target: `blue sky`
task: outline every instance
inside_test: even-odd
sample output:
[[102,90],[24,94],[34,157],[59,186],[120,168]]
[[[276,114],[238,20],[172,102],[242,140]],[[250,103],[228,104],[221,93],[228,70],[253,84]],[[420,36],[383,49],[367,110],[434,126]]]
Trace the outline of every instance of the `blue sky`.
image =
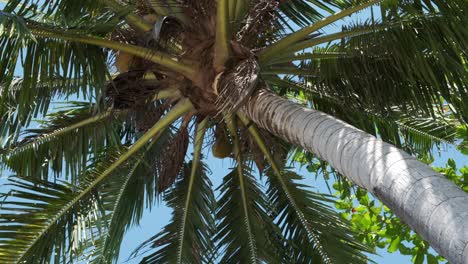
[[[159,231],[169,220],[171,216],[171,210],[162,204],[152,211],[147,211],[140,225],[133,228],[128,232],[122,245],[121,257],[118,263],[138,263],[139,258],[127,260],[133,250],[144,241]],[[223,177],[227,174],[232,163],[227,159],[223,160],[213,158],[207,153],[204,154],[209,158],[206,161],[212,171],[212,180],[215,187],[219,186]],[[440,155],[436,155],[436,159],[433,165],[440,166],[444,166],[448,158],[453,158],[459,167],[468,165],[468,161],[467,157],[462,155],[452,147],[447,147],[440,152]],[[378,252],[381,256],[374,256],[373,258],[378,264],[411,263],[410,257],[404,256],[396,253],[389,254],[382,250]],[[329,192],[321,176],[316,179],[314,174],[309,173],[304,170],[299,171],[305,178],[304,182],[315,189],[320,192]],[[369,17],[369,12],[363,12],[354,18],[363,20]],[[339,23],[329,28],[332,32],[341,29],[341,24]],[[0,0],[0,8],[3,7],[2,0]]]

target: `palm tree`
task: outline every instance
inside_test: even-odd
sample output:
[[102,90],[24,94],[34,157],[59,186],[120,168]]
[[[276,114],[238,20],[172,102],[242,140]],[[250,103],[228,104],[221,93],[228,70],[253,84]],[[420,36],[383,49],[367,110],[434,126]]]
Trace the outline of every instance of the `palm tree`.
[[[140,221],[145,206],[152,207],[161,196],[174,211],[170,223],[140,247],[134,254],[146,253],[142,263],[366,263],[368,249],[354,238],[349,225],[328,207],[329,197],[312,192],[298,181],[301,177],[287,167],[288,155],[301,148],[315,154],[356,184],[372,192],[453,264],[468,263],[468,195],[413,157],[429,152],[435,144],[453,140],[454,126],[468,121],[467,56],[467,0],[442,1],[364,0],[316,1],[294,0],[151,0],[145,1],[87,0],[30,1],[9,0],[0,15],[0,134],[2,141],[0,156],[3,167],[15,173],[9,180],[0,215],[0,262],[5,263],[63,263],[83,261],[110,263],[117,260],[122,239],[127,229]],[[233,160],[233,170],[224,177],[216,199],[202,153],[205,146],[211,146],[213,156]],[[349,18],[340,31],[330,33],[330,25]],[[354,13],[369,13],[369,20],[358,22]],[[68,100],[66,107],[51,107],[52,101]],[[265,182],[256,179],[254,166],[267,177]],[[190,144],[194,155],[186,161]]]

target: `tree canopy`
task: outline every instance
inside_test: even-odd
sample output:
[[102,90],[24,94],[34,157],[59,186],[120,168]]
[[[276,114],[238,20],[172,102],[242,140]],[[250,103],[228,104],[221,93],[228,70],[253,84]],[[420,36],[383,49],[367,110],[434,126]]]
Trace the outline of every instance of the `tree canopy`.
[[[6,263],[64,263],[82,261],[108,263],[117,262],[121,242],[127,230],[138,223],[147,208],[152,209],[161,199],[173,209],[171,222],[135,251],[147,253],[142,263],[237,263],[252,262],[283,263],[367,263],[375,246],[386,246],[380,238],[391,233],[363,236],[365,228],[390,228],[388,220],[399,222],[360,190],[354,195],[365,208],[351,216],[351,186],[341,178],[335,186],[341,198],[336,204],[342,215],[330,206],[336,201],[332,196],[313,192],[300,182],[301,177],[287,166],[292,159],[309,165],[312,171],[327,175],[327,164],[253,124],[242,112],[243,105],[259,89],[266,89],[302,105],[325,112],[422,158],[430,158],[434,147],[452,143],[466,153],[468,110],[467,40],[468,36],[468,2],[464,0],[336,0],[330,1],[288,0],[150,0],[146,1],[94,0],[9,0],[0,13],[0,166],[13,173],[4,189],[0,215],[0,261]],[[217,190],[212,185],[204,151],[208,146],[215,157],[229,159],[234,165]],[[467,176],[459,177],[453,164],[441,171],[465,188]],[[388,250],[407,250],[399,244],[409,231],[392,238]],[[427,245],[419,241],[425,250],[416,252],[415,263],[427,254]],[[373,217],[369,226],[364,227],[358,218]],[[58,101],[66,101],[65,105],[57,107]],[[432,254],[427,261],[437,261]]]

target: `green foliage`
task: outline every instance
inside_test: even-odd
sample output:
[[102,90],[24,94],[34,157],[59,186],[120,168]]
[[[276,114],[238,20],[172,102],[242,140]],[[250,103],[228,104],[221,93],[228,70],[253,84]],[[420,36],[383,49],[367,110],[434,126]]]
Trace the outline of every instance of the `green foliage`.
[[171,130],[166,130],[158,139],[151,142],[141,154],[131,159],[126,166],[119,171],[116,176],[111,179],[103,187],[103,193],[112,194],[104,197],[103,200],[108,202],[112,206],[106,209],[110,212],[107,221],[108,228],[94,243],[95,247],[87,259],[94,263],[111,263],[117,261],[119,255],[121,243],[127,230],[134,226],[139,224],[145,210],[153,208],[160,194],[157,191],[158,168],[156,168],[158,159],[163,159],[160,150],[169,141]]
[[[145,257],[141,263],[178,263],[178,257],[179,243],[185,242],[182,251],[182,258],[180,263],[206,263],[211,256],[214,248],[212,236],[213,237],[215,230],[214,214],[215,206],[215,200],[210,181],[207,174],[207,167],[201,163],[194,178],[191,201],[188,208],[185,208],[185,203],[187,199],[191,170],[193,163],[185,164],[174,186],[169,189],[164,195],[164,199],[173,210],[172,218],[169,224],[165,226],[161,232],[145,242],[139,249],[147,248],[152,249]],[[181,231],[182,225],[185,225],[185,235],[182,242],[181,237]],[[184,210],[187,210],[187,222],[182,221]],[[137,250],[134,254],[138,254]]]
[[[438,263],[442,257],[433,255],[428,245],[390,212],[361,189],[354,190],[349,182],[340,178],[322,161],[315,161],[313,155],[297,151],[292,157],[327,179],[334,175],[338,181],[333,186],[341,200],[315,193],[301,183],[302,177],[277,165],[286,163],[281,154],[273,153],[265,141],[280,141],[254,132],[254,138],[245,137],[244,132],[256,129],[248,120],[237,129],[234,120],[227,120],[234,149],[229,155],[237,165],[224,178],[216,200],[202,155],[204,134],[195,133],[193,162],[185,162],[191,124],[227,122],[200,109],[205,102],[195,96],[206,92],[189,83],[211,88],[211,57],[185,64],[184,55],[200,52],[196,45],[185,51],[188,42],[207,44],[192,33],[181,38],[178,28],[190,29],[193,24],[211,30],[202,22],[217,20],[209,14],[214,1],[186,1],[184,5],[175,5],[175,1],[150,1],[154,10],[161,15],[157,42],[146,30],[134,30],[135,26],[151,27],[151,23],[138,21],[152,9],[143,7],[142,2],[103,0],[10,0],[0,14],[0,166],[17,173],[4,188],[9,189],[0,205],[0,262],[51,263],[116,263],[125,232],[140,221],[146,208],[152,208],[161,195],[173,211],[171,222],[138,249],[148,249],[142,263],[251,263],[366,263],[370,260],[366,253],[377,247],[413,256],[413,263]],[[229,32],[241,45],[232,49],[232,55],[254,53],[261,63],[261,82],[280,95],[332,115],[428,160],[434,146],[454,143],[466,155],[468,138],[467,31],[467,1],[347,0],[317,1],[292,0],[288,1],[240,1],[239,10],[230,10],[229,15],[226,31],[240,27],[250,34],[243,43],[239,32]],[[133,74],[122,74],[110,82],[113,55],[108,48],[139,56],[144,67],[156,77],[149,92],[138,80],[125,81]],[[446,167],[435,169],[468,191],[468,168],[458,168],[451,159]],[[345,23],[340,32],[328,32],[328,25],[358,12],[371,12],[369,21]],[[141,91],[145,99],[125,110],[102,102],[113,102],[109,89],[125,100],[134,101],[133,96]],[[174,87],[181,88],[160,104],[146,101],[146,95]],[[54,102],[71,98],[87,99],[88,103],[72,103],[58,110],[52,108]],[[176,179],[163,194],[159,192],[162,178]],[[147,67],[149,53],[154,51],[162,59]],[[177,47],[178,58],[164,52],[164,47]],[[254,162],[266,180],[254,177]],[[173,130],[182,127],[183,137],[174,137]],[[263,50],[269,50],[269,58],[261,60]],[[193,93],[194,105],[183,97]],[[263,155],[272,167],[264,170]],[[162,171],[176,171],[175,175],[163,175]],[[178,27],[168,27],[164,25],[175,21]],[[341,216],[328,205],[334,203]],[[307,29],[293,32],[298,26]],[[122,84],[137,87],[116,87]],[[294,149],[289,144],[284,151]],[[380,7],[380,15],[373,14]]]
[[336,202],[335,207],[340,211],[343,218],[350,220],[359,240],[366,244],[370,247],[375,249],[380,248],[385,249],[390,253],[398,252],[403,255],[409,255],[413,257],[413,263],[419,263],[425,259],[438,262],[443,260],[443,258],[434,254],[428,243],[424,241],[407,226],[396,217],[390,210],[361,189],[357,189],[355,193],[350,195],[345,183],[335,183],[334,188],[342,199]]
[[283,185],[271,171],[266,173],[269,175],[267,196],[273,201],[276,214],[275,218],[287,240],[289,253],[285,255],[291,258],[289,261],[293,263],[314,263],[317,261],[323,263],[368,263],[368,257],[358,251],[367,251],[366,247],[355,240],[352,231],[348,228],[348,224],[339,217],[336,213],[331,210],[327,204],[333,202],[332,198],[327,196],[315,193],[307,189],[305,185],[295,182],[303,178],[291,171],[283,171],[282,176],[287,192],[283,189]]
[[[102,179],[92,172],[82,178],[82,182],[78,187],[62,181],[56,183],[18,177],[11,178],[7,186],[11,191],[2,194],[5,199],[2,203],[0,218],[1,225],[0,248],[1,261],[5,263],[33,263],[48,263],[52,260],[58,263],[68,259],[72,260],[80,258],[80,248],[86,241],[86,237],[97,237],[105,225],[106,216],[105,205],[94,188]],[[110,163],[118,158],[121,153],[115,150],[108,158]],[[98,163],[102,166],[107,164]]]
[[[217,202],[216,218],[218,222],[217,227],[217,233],[215,239],[223,247],[220,247],[221,263],[258,263],[264,261],[268,263],[278,263],[282,256],[283,250],[281,244],[282,236],[280,230],[274,224],[274,218],[271,201],[260,188],[254,177],[250,168],[246,166],[242,166],[242,175],[238,175],[238,167],[233,168],[231,172],[224,177],[223,182],[219,188],[221,194]],[[246,216],[244,212],[243,203],[244,195],[240,186],[240,177],[243,177],[245,195],[247,199],[247,206],[246,210],[249,214]],[[248,235],[246,221],[249,221],[252,240]],[[251,260],[252,250],[257,253],[257,259]]]
[[[6,139],[17,138],[21,129],[28,126],[32,118],[42,117],[48,113],[51,101],[72,96],[79,96],[85,99],[98,97],[102,92],[107,77],[108,67],[107,62],[108,56],[107,51],[95,46],[79,44],[54,38],[46,38],[36,35],[45,29],[71,33],[103,35],[107,34],[115,28],[119,20],[112,13],[105,13],[98,17],[87,15],[76,21],[69,20],[65,22],[57,17],[49,17],[42,13],[35,13],[31,11],[39,6],[28,2],[17,8],[12,8],[21,1],[11,1],[0,14],[0,69],[0,144],[4,144]],[[46,1],[52,3],[55,7],[64,1]],[[21,65],[21,72],[16,70]],[[19,73],[21,77],[17,77]]]
[[464,125],[457,127],[457,138],[461,141],[457,148],[462,154],[467,155],[468,155],[468,126]]
[[53,173],[56,178],[63,173],[75,183],[77,178],[86,167],[93,154],[100,153],[105,148],[121,145],[120,132],[122,128],[120,124],[128,113],[124,111],[118,112],[107,112],[96,115],[94,104],[78,102],[70,102],[64,109],[48,115],[46,120],[40,121],[41,127],[24,131],[21,140],[13,145],[0,150],[0,157],[2,161],[2,165],[20,175],[46,179]]
[[[363,28],[383,27],[385,31],[373,30],[366,34],[343,37],[340,42],[332,42],[327,49],[341,55],[337,58],[317,59],[301,61],[299,65],[292,67],[298,70],[282,73],[303,76],[305,86],[311,87],[317,93],[335,98],[357,108],[364,108],[380,114],[393,113],[395,106],[415,115],[433,115],[438,111],[442,112],[442,106],[439,102],[439,93],[450,103],[460,110],[459,118],[466,119],[466,98],[468,94],[466,80],[466,59],[463,55],[467,47],[465,41],[468,35],[468,30],[455,28],[455,24],[443,17],[427,15],[429,17],[416,17],[406,21],[390,22],[393,26],[383,26],[379,24],[359,25],[345,31]],[[297,56],[291,56],[291,61],[297,60]],[[449,75],[444,74],[447,72],[454,73]],[[403,41],[406,45],[399,45]]]
[[[443,257],[439,256],[431,249],[429,244],[416,234],[386,207],[365,191],[359,188],[352,194],[351,186],[345,181],[341,182],[336,182],[332,187],[337,191],[336,195],[341,198],[335,204],[336,209],[341,212],[341,216],[345,219],[349,219],[358,238],[372,248],[379,248],[386,249],[390,253],[398,252],[403,255],[411,255],[413,263],[421,263],[425,260],[429,263],[444,263]],[[468,192],[468,165],[458,169],[453,159],[449,159],[445,167],[435,167],[434,169]]]

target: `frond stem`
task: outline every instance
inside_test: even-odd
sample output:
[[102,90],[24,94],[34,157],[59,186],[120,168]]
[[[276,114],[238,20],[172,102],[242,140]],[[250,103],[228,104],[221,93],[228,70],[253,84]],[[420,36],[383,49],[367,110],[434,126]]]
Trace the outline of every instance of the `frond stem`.
[[[36,145],[40,144],[45,140],[63,135],[80,128],[91,125],[104,120],[110,117],[114,114],[122,114],[122,112],[105,111],[107,112],[85,119],[71,126],[56,130],[48,134],[43,135],[33,140],[28,142],[24,145],[21,145],[6,152],[6,154],[10,156],[29,148],[33,147]],[[178,90],[166,89],[168,90],[163,90],[158,93],[153,97],[152,101],[159,100],[175,96],[178,96]]]
[[191,171],[188,189],[187,192],[187,196],[184,208],[183,215],[179,237],[179,246],[177,252],[177,263],[182,264],[182,257],[183,249],[185,234],[185,228],[188,215],[188,209],[190,205],[191,200],[194,181],[197,176],[197,171],[200,164],[203,141],[205,134],[208,121],[208,118],[205,118],[202,122],[198,124],[194,144],[194,154]]
[[224,66],[228,59],[229,59],[230,53],[229,43],[230,39],[229,35],[230,33],[229,5],[228,0],[218,0],[217,3],[216,26],[216,35],[215,48],[214,63],[214,67],[217,72],[221,72],[224,70]]
[[126,44],[91,36],[64,33],[41,28],[34,28],[31,30],[34,35],[41,37],[62,39],[61,40],[76,42],[93,45],[111,49],[128,53],[156,63],[182,74],[188,78],[192,79],[195,75],[195,71],[191,65],[184,64],[177,59],[164,53],[156,52],[150,49],[134,45]]
[[[133,13],[128,13],[125,18],[128,23],[133,27],[143,32],[147,32],[151,30],[152,30],[153,26],[151,23],[149,23],[139,16]],[[120,12],[124,9],[119,3],[114,0],[103,0],[104,3],[111,9],[116,13]]]
[[243,210],[244,215],[244,220],[246,227],[249,240],[249,244],[251,256],[252,263],[257,263],[257,256],[255,240],[253,236],[252,228],[250,222],[248,209],[247,202],[246,188],[244,180],[244,174],[241,153],[240,145],[237,133],[237,129],[236,124],[234,120],[235,116],[229,115],[225,116],[227,125],[233,140],[233,150],[235,158],[237,162],[237,170],[239,178],[239,182],[242,199]]
[[278,54],[280,54],[286,50],[292,45],[296,43],[305,39],[308,35],[329,25],[354,13],[376,4],[380,3],[383,0],[371,0],[360,5],[343,10],[333,15],[327,17],[322,20],[317,22],[294,33],[293,33],[261,51],[259,55],[259,60],[261,64],[265,64]]

